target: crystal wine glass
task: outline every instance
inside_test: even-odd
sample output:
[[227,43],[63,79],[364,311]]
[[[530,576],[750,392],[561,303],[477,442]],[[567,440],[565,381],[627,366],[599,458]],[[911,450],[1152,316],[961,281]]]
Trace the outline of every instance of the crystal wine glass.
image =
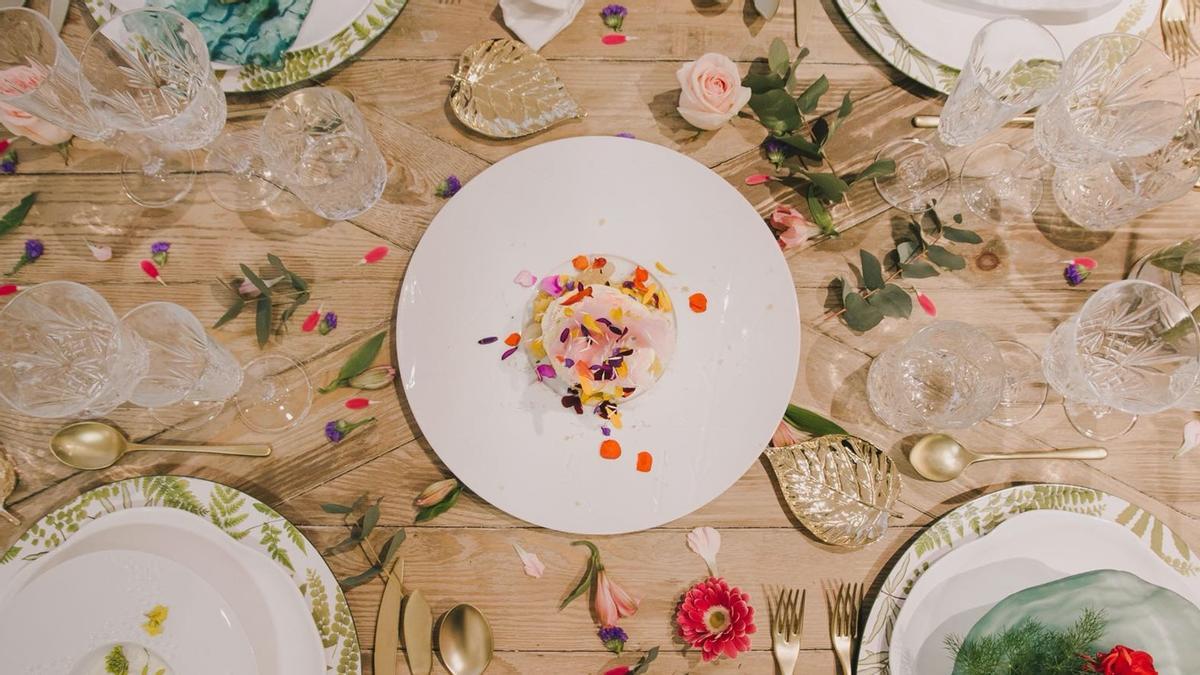
[[921,213],[930,208],[945,194],[950,177],[949,167],[942,153],[924,141],[910,138],[892,142],[879,151],[875,160],[892,159],[895,163],[895,172],[889,175],[876,177],[874,181],[878,192],[889,204],[910,213]]
[[1156,413],[1172,407],[1195,388],[1200,370],[1200,332],[1186,305],[1166,288],[1140,280],[1125,280],[1106,285],[1091,296],[1078,314],[1061,323],[1052,334],[1043,357],[1044,373],[1049,384],[1063,396],[1068,418],[1080,433],[1099,440],[1115,439],[1130,430],[1140,415]]
[[1063,57],[1061,48],[1052,34],[1039,24],[1021,17],[1003,17],[986,24],[974,38],[968,57],[942,112],[938,132],[942,141],[951,146],[964,146],[975,142],[1015,117],[1042,104],[1054,94]]
[[1169,57],[1158,47],[1138,36],[1122,33],[1113,33],[1093,37],[1080,44],[1067,58],[1063,66],[1056,95],[1039,108],[1035,119],[1034,134],[1039,154],[1058,167],[1080,169],[1117,158],[1147,155],[1161,148],[1171,140],[1179,127],[1184,113],[1185,91],[1181,76]]
[[350,99],[334,88],[314,87],[293,92],[275,104],[263,122],[261,152],[271,173],[314,212],[327,219],[338,220],[354,217],[372,207],[381,196],[387,181],[387,165],[361,114]]
[[234,131],[227,130],[209,147],[205,163],[204,179],[209,193],[215,202],[223,208],[233,211],[251,211],[267,208],[283,191],[260,153],[260,133],[258,129],[245,129]]
[[105,124],[130,134],[121,140],[118,147],[132,157],[137,167],[123,166],[123,182],[131,200],[146,206],[165,206],[179,200],[190,190],[195,174],[194,159],[189,151],[207,146],[219,135],[226,118],[226,100],[211,66],[207,46],[198,28],[178,13],[162,9],[139,9],[118,14],[94,32],[85,45],[82,54],[82,95],[96,117]]
[[989,222],[1000,224],[1029,221],[1041,201],[1043,192],[1042,160],[1005,143],[990,143],[974,149],[966,158],[960,173],[959,183],[963,201],[970,211]]

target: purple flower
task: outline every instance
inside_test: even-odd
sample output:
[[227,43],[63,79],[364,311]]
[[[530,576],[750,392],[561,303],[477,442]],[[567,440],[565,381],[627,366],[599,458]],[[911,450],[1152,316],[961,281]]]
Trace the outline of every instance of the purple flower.
[[340,428],[342,422],[336,421],[329,421],[325,427],[325,435],[330,441],[335,443],[339,442],[344,438],[345,434]]
[[165,241],[160,241],[152,244],[150,248],[152,260],[161,267],[166,265],[168,258],[168,254],[171,244]]
[[786,159],[789,153],[789,146],[773,138],[769,137],[763,142],[762,147],[766,154],[767,159],[778,168]]
[[605,647],[610,651],[616,654],[621,654],[628,636],[624,630],[615,625],[602,627],[599,631],[598,635]]
[[24,245],[24,257],[27,262],[31,262],[36,260],[42,256],[44,252],[44,246],[42,242],[36,239],[28,239]]
[[455,195],[461,189],[462,185],[461,180],[455,175],[450,175],[437,185],[435,191],[436,196],[444,198],[449,198]]
[[617,137],[629,139],[636,139],[635,135],[629,132],[620,132],[614,135]]
[[602,9],[600,14],[603,20],[604,24],[615,31],[621,31],[624,20],[629,11],[623,6],[618,4],[611,4],[606,6]]
[[1069,263],[1064,269],[1063,275],[1069,286],[1073,287],[1081,284],[1087,279],[1090,274],[1090,270],[1083,266],[1075,263]]
[[14,174],[16,171],[16,163],[14,160],[6,159],[2,160],[4,161],[0,161],[0,173],[9,174]]
[[337,315],[331,311],[325,313],[318,325],[318,332],[322,335],[326,335],[331,331],[337,327]]

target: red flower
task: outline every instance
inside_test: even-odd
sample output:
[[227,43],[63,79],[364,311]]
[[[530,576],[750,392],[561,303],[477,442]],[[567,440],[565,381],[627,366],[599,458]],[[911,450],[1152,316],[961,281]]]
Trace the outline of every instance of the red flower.
[[1158,671],[1154,668],[1153,657],[1148,653],[1131,649],[1122,645],[1117,645],[1109,653],[1098,653],[1088,665],[1091,671],[1105,675],[1158,675]]
[[604,672],[604,675],[628,675],[632,670],[627,666],[619,666]]
[[750,634],[757,632],[753,622],[754,610],[749,604],[750,596],[736,587],[730,587],[724,579],[712,577],[695,585],[685,594],[676,616],[680,634],[691,646],[701,649],[703,661],[711,661],[723,654],[729,658],[736,658],[738,653],[750,650]]

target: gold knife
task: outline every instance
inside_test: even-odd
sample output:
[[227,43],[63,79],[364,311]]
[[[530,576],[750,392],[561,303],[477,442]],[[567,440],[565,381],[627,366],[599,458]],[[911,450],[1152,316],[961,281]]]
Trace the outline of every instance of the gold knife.
[[374,674],[379,675],[395,675],[399,642],[401,604],[403,600],[402,584],[404,571],[403,557],[397,557],[391,568],[381,601],[377,619],[374,647]]
[[410,671],[415,675],[429,675],[432,670],[432,639],[433,619],[431,609],[419,589],[409,594],[404,604],[402,624],[405,651]]
[[795,39],[797,47],[803,47],[811,24],[814,13],[815,7],[819,4],[819,0],[794,0]]

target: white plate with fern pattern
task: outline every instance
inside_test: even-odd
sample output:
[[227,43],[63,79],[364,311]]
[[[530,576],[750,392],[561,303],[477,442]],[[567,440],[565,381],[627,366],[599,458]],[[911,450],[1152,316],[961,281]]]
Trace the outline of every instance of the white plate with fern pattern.
[[915,539],[897,560],[882,585],[863,627],[856,672],[860,675],[899,675],[902,671],[891,667],[890,656],[894,631],[902,608],[919,579],[937,562],[951,552],[990,533],[1001,524],[1025,513],[1041,510],[1068,512],[1102,520],[1129,530],[1136,542],[1185,579],[1187,585],[1194,588],[1200,576],[1200,559],[1183,540],[1149,512],[1120,498],[1094,489],[1064,485],[1039,484],[1013,487],[980,497],[948,513]]
[[[280,70],[271,70],[253,65],[218,69],[218,78],[225,93],[265,91],[291,85],[328,71],[359,53],[386,30],[406,5],[407,0],[352,0],[321,0],[322,6],[311,10],[293,48],[286,52]],[[97,24],[103,24],[121,11],[143,4],[133,0],[84,0],[85,7]],[[325,29],[310,28],[308,18],[313,19],[312,24],[334,25],[340,28],[331,34]]]
[[[0,598],[55,565],[109,549],[133,550],[145,555],[161,555],[202,571],[201,576],[225,593],[237,614],[255,637],[259,671],[264,675],[361,674],[360,650],[349,608],[333,574],[312,544],[289,522],[266,505],[235,489],[200,479],[171,476],[153,476],[120,481],[91,490],[46,515],[26,531],[0,557]],[[154,538],[192,536],[194,549],[210,557],[208,562],[182,559],[168,544],[155,549]],[[223,580],[204,572],[205,566],[222,568]],[[139,530],[154,535],[149,538],[137,536]],[[229,567],[241,568],[232,574]]]
[[[886,61],[911,78],[939,92],[948,94],[959,72],[957,68],[945,64],[921,52],[900,34],[881,8],[877,0],[835,0],[850,24],[867,45]],[[1153,26],[1161,0],[1122,0],[1118,10],[1104,15],[1113,17],[1112,27],[1100,27],[1098,32],[1127,32],[1143,34]],[[934,21],[930,24],[943,31],[956,29],[942,22]],[[913,9],[918,11],[919,3],[910,3]]]

